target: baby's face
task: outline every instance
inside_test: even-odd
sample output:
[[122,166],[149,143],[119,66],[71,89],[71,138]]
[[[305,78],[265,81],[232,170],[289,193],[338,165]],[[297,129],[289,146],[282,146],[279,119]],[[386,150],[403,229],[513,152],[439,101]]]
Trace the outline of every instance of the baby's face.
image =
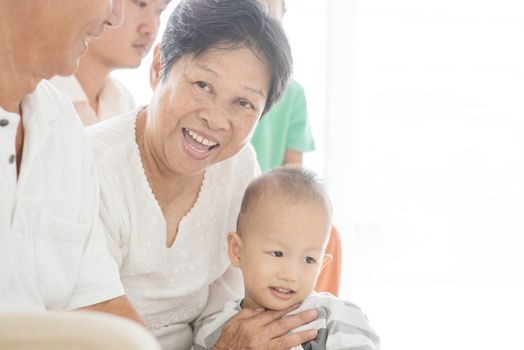
[[330,219],[325,208],[320,204],[305,200],[302,204],[291,204],[280,201],[279,198],[266,198],[258,202],[244,222],[240,236],[241,243],[240,264],[243,273],[246,295],[244,300],[243,307],[256,308],[261,307],[274,310],[282,310],[300,302],[312,292],[322,265],[327,239],[330,229]]

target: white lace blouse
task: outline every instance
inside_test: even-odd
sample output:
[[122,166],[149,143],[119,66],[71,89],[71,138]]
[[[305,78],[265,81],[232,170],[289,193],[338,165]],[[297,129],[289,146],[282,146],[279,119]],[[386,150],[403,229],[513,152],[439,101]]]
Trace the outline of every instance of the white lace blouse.
[[121,279],[128,296],[139,313],[160,341],[164,349],[189,349],[193,341],[192,323],[203,313],[208,314],[221,309],[225,303],[236,298],[243,292],[240,271],[230,267],[225,239],[228,231],[235,230],[236,220],[244,190],[249,182],[259,171],[253,149],[248,145],[235,156],[211,167],[206,170],[198,198],[192,209],[181,219],[177,236],[171,248],[166,247],[166,221],[146,179],[135,138],[135,123],[137,114],[136,110],[131,113],[95,125],[87,129],[93,144],[100,179],[101,193],[100,215],[106,231],[109,247],[120,268]]

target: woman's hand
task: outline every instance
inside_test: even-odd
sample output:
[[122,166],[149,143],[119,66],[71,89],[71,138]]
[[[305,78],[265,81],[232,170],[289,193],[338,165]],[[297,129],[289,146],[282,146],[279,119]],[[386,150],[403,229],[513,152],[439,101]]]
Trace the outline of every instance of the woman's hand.
[[290,334],[286,334],[291,330],[312,321],[317,318],[317,313],[314,309],[301,312],[295,315],[289,316],[281,318],[294,308],[281,311],[268,311],[248,309],[243,309],[229,321],[224,326],[222,332],[213,349],[214,350],[266,349],[277,350],[286,350],[303,343],[314,339],[317,335],[316,329]]

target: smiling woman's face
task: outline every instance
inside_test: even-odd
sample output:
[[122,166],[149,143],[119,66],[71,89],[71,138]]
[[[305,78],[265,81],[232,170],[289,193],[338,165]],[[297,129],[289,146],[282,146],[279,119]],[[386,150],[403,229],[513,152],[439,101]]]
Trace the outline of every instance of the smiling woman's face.
[[158,54],[152,66],[152,85],[154,89],[154,95],[148,111],[149,115],[146,124],[144,138],[156,161],[162,168],[177,174],[189,176],[199,174],[208,167],[233,156],[239,152],[248,141],[265,105],[270,84],[270,74],[266,65],[251,49],[244,47],[232,49],[219,47],[209,49],[197,57],[186,55],[175,62],[165,80],[159,78],[160,67]]

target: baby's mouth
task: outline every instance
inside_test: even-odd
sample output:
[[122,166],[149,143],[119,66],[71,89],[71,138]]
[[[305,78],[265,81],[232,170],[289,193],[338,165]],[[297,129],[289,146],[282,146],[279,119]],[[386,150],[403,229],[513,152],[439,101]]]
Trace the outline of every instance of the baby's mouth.
[[270,288],[273,293],[273,294],[282,299],[288,299],[293,296],[296,292],[290,289],[279,287],[270,287]]

